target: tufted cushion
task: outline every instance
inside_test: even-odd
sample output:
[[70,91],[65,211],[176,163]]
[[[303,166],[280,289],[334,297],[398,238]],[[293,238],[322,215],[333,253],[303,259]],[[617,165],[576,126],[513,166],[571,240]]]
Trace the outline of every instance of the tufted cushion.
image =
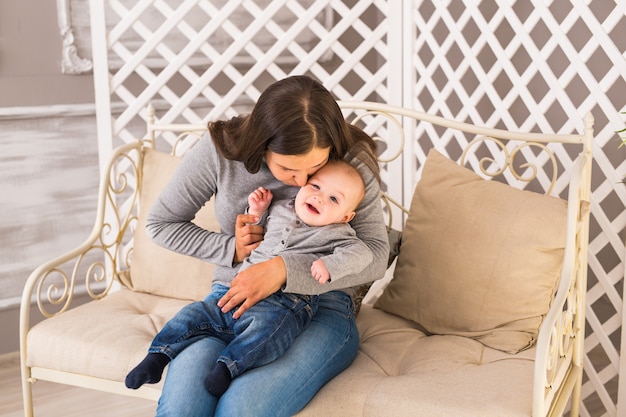
[[176,314],[188,301],[167,298],[120,289],[101,300],[92,301],[35,325],[28,334],[28,355],[27,362],[29,366],[38,366],[117,381],[123,381],[126,375],[145,355],[152,339],[168,320]]
[[422,177],[416,188],[405,227],[394,277],[376,303],[376,307],[414,321],[429,333],[470,337],[490,347],[508,352],[517,352],[530,347],[534,343],[543,317],[547,312],[555,292],[562,264],[565,240],[567,208],[564,200],[514,188],[495,181],[486,181],[474,173],[449,160],[435,150],[431,150],[424,167]]
[[363,305],[357,323],[361,337],[359,352],[351,366],[326,384],[297,417],[339,416],[345,417],[380,416],[409,417],[527,417],[531,415],[534,359],[534,348],[515,355],[489,348],[475,340],[451,335],[427,337],[414,322],[373,308],[369,305]]
[[[214,269],[214,265],[208,263],[189,256],[179,254],[161,247],[152,242],[146,233],[145,228],[148,211],[169,180],[181,159],[152,149],[144,149],[143,178],[140,200],[141,203],[137,226],[134,237],[134,245],[130,273],[123,274],[120,278],[127,287],[136,291],[188,300],[200,300],[210,293]],[[219,231],[219,227],[215,218],[213,202],[211,199],[197,214],[193,222],[209,230]]]

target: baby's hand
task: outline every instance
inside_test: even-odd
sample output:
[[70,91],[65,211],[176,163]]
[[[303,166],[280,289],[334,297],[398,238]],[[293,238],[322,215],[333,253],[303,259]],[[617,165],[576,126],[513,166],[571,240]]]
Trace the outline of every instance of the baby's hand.
[[261,215],[267,210],[272,200],[273,196],[271,190],[266,189],[263,187],[259,187],[250,194],[248,198],[249,212],[250,214]]
[[320,284],[324,284],[330,281],[330,276],[329,272],[321,259],[317,259],[319,260],[314,261],[311,267],[311,274]]

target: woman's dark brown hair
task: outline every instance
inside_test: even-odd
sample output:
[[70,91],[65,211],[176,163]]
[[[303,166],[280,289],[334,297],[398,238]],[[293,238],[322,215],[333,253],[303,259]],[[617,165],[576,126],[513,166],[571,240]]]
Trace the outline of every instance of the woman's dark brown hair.
[[374,172],[378,174],[378,167],[375,156],[376,148],[375,142],[367,135],[358,129],[347,124],[335,99],[330,92],[317,81],[307,76],[291,76],[272,84],[263,92],[249,115],[235,117],[227,121],[212,122],[207,126],[218,150],[225,158],[243,162],[249,172],[256,173],[260,168],[267,150],[284,155],[300,155],[305,154],[314,148],[330,148],[329,159],[342,159],[350,149],[354,149]]

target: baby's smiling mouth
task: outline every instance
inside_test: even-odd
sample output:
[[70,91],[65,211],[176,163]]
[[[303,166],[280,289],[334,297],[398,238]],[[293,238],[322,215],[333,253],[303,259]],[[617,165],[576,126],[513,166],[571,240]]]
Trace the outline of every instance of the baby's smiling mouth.
[[307,202],[307,207],[309,211],[313,212],[315,214],[319,214],[319,211],[312,205],[308,203]]

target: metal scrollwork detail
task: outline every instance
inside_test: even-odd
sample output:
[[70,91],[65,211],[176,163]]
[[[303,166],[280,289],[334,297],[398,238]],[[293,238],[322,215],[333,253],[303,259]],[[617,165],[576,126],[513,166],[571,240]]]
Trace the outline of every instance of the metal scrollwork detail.
[[103,298],[110,290],[120,267],[126,267],[130,264],[129,257],[132,252],[124,245],[132,240],[132,233],[137,222],[137,205],[139,197],[139,180],[141,173],[139,162],[140,154],[138,149],[133,148],[119,154],[111,168],[101,196],[104,209],[101,214],[102,222],[96,225],[89,241],[82,246],[75,256],[43,273],[39,278],[37,284],[36,299],[39,310],[46,317],[53,317],[66,311],[70,306],[75,293],[75,288],[84,285],[84,291],[93,299]]
[[44,304],[44,301],[52,306],[59,307],[59,313],[64,311],[68,308],[73,290],[73,277],[68,277],[66,273],[60,269],[56,268],[49,271],[40,278],[37,289],[37,302],[39,309],[45,317],[50,317],[58,313],[53,313],[48,310]]
[[[197,132],[185,132],[177,136],[172,148],[171,156],[180,156],[196,144],[199,139],[203,136],[203,132]],[[193,142],[189,142],[190,139]],[[185,141],[184,146],[182,145]]]
[[[368,111],[356,116],[351,122],[351,124],[356,125],[367,117],[382,117],[397,129],[399,135],[398,148],[396,152],[391,154],[391,156],[384,158],[380,155],[377,160],[381,163],[386,163],[394,161],[402,155],[406,139],[406,134],[404,128],[399,120],[391,114],[383,111]],[[378,136],[372,136],[373,140],[388,143],[388,141]],[[370,125],[373,123],[366,123],[366,125]],[[392,137],[389,134],[387,136]]]
[[[86,290],[89,295],[92,299],[98,299],[104,297],[108,292],[113,282],[112,278],[110,275],[109,269],[107,269],[106,262],[115,265],[114,259],[111,258],[109,252],[101,248],[93,248],[99,250],[105,257],[104,261],[95,261],[87,266],[84,279]],[[80,260],[77,266],[80,264]]]
[[571,357],[576,335],[576,318],[575,307],[578,302],[578,291],[574,283],[568,290],[567,301],[558,319],[552,329],[550,338],[548,359],[545,370],[546,374],[546,389],[550,390],[552,386],[557,385],[555,381],[560,370],[569,365],[569,358]]
[[521,143],[510,149],[501,141],[496,138],[482,136],[474,139],[467,145],[462,154],[460,163],[463,167],[466,163],[470,153],[469,151],[478,144],[486,142],[494,144],[503,155],[502,161],[498,162],[494,157],[483,157],[479,159],[478,164],[481,174],[492,178],[501,175],[507,171],[511,173],[515,179],[528,183],[536,179],[540,170],[536,163],[527,161],[518,165],[514,164],[519,154],[523,154],[525,148],[538,148],[541,152],[545,152],[552,166],[552,176],[550,179],[550,184],[546,189],[546,194],[550,195],[555,187],[558,174],[558,166],[554,153],[549,147],[542,143],[530,142]]

